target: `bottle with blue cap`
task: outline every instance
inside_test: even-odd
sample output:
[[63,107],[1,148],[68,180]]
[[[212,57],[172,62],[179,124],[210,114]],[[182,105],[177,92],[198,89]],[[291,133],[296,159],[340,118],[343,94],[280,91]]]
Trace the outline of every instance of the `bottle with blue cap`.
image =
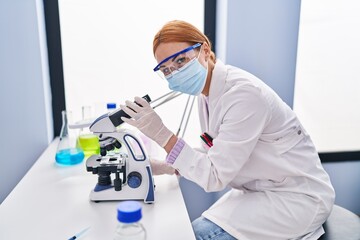
[[[110,114],[117,109],[117,104],[112,102],[108,102],[106,105],[107,110],[108,114]],[[116,147],[112,150],[107,151],[107,155],[110,156],[115,155],[113,154],[117,154],[121,151]],[[116,127],[119,128],[120,128],[120,126]]]
[[135,201],[124,201],[119,204],[117,208],[117,213],[118,225],[116,229],[115,234],[114,240],[146,240],[146,231],[141,222],[140,221],[142,217],[142,208],[140,203]]
[[116,103],[107,103],[106,108],[107,106],[107,111],[110,112],[114,111],[114,109],[115,111],[117,106]]

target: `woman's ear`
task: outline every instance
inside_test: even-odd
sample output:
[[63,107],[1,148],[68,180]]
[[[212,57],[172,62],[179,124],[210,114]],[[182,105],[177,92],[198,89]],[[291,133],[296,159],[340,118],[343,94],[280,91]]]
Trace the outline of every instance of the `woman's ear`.
[[203,51],[205,55],[205,59],[207,62],[210,58],[211,52],[211,50],[209,46],[206,42],[203,42],[203,46],[201,47],[203,47]]

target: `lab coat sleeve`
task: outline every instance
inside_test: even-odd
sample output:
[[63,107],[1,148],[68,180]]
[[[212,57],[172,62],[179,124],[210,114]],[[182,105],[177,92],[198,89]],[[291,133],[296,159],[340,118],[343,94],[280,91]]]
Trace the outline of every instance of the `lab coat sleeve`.
[[218,116],[218,120],[220,124],[218,136],[213,141],[213,147],[206,153],[204,153],[192,148],[186,143],[173,165],[179,172],[183,176],[201,186],[207,192],[223,190],[235,177],[248,160],[266,124],[270,118],[269,114],[270,110],[266,98],[262,95],[261,90],[255,87],[250,86],[240,90],[235,89],[225,94],[218,104],[222,104]]

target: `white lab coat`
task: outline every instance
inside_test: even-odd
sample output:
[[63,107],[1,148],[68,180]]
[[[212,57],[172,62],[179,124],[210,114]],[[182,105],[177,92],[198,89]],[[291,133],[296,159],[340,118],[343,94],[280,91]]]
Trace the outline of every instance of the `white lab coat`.
[[205,212],[203,216],[214,222],[237,239],[261,240],[300,239],[316,239],[323,234],[322,224],[327,218],[333,206],[335,194],[328,175],[324,170],[321,164],[316,150],[310,138],[291,109],[279,98],[277,94],[260,80],[249,73],[238,68],[225,65],[218,59],[212,74],[211,86],[208,99],[201,95],[199,99],[199,112],[202,131],[213,137],[213,146],[207,150],[195,149],[186,144],[173,165],[182,176],[196,183],[208,192],[224,190],[228,185],[232,189],[227,193]]

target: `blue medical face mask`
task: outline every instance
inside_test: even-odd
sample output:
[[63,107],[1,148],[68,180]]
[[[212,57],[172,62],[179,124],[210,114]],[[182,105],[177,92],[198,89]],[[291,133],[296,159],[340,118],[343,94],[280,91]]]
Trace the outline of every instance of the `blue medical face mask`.
[[207,69],[199,62],[198,58],[195,58],[177,71],[172,73],[169,77],[166,78],[169,84],[169,88],[172,90],[184,93],[191,95],[199,95],[202,91],[205,85],[206,80],[207,76]]

